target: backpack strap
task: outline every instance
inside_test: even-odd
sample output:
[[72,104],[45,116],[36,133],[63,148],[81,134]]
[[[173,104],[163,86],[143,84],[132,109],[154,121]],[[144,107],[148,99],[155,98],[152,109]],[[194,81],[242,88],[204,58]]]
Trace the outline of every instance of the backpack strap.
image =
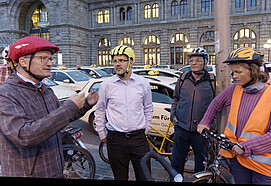
[[185,78],[188,72],[185,72],[181,74],[180,79],[180,91],[183,84]]
[[211,88],[212,86],[213,95],[213,99],[216,95],[216,78],[214,74],[210,73],[209,73]]

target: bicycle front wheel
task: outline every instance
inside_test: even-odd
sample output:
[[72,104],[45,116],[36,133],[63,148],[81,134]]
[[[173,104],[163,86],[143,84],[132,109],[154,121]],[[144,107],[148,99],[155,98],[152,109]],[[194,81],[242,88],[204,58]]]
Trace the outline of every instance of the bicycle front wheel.
[[100,156],[103,161],[109,164],[109,161],[107,153],[107,144],[103,142],[100,142],[99,147],[99,154]]
[[195,179],[195,180],[191,182],[193,183],[215,183],[228,184],[228,183],[225,179],[225,178],[221,176],[217,176],[219,177],[215,180],[212,176],[203,176],[203,177]]
[[78,179],[93,179],[95,174],[96,164],[95,166],[95,161],[93,157],[90,152],[83,148],[79,146],[73,145],[63,145],[64,165],[64,169],[63,174],[65,178],[73,179],[77,178]]

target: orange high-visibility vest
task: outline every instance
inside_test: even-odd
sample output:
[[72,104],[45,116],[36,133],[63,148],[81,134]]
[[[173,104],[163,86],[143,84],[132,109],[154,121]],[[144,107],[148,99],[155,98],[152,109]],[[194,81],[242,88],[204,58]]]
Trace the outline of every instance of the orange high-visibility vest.
[[[266,88],[266,89],[257,104],[250,116],[238,140],[239,143],[261,136],[265,134],[269,119],[271,110],[271,86]],[[238,162],[245,167],[261,174],[271,177],[271,152],[263,154],[247,156],[243,154],[243,155],[237,157]],[[236,85],[232,98],[230,112],[227,124],[224,133],[227,138],[233,142],[237,142],[237,139],[235,135],[236,130],[238,113],[241,100],[242,96],[244,92],[240,86]],[[227,158],[232,158],[236,155],[233,151],[230,152],[221,148],[221,155]]]

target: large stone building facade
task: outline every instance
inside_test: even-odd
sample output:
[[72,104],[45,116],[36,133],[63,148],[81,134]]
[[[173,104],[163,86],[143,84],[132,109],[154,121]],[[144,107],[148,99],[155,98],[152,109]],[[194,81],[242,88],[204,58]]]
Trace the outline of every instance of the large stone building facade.
[[[55,57],[60,61],[62,57],[63,64],[67,66],[84,65],[111,65],[109,51],[119,44],[124,44],[129,45],[135,50],[136,60],[136,65],[155,64],[159,65],[166,64],[178,66],[187,64],[187,55],[192,48],[200,46],[205,48],[208,52],[210,56],[210,63],[215,64],[214,0],[136,0],[128,2],[124,0],[102,0],[98,1],[90,0],[0,0],[0,14],[1,18],[0,27],[0,47],[10,44],[17,39],[28,35],[32,35],[46,38],[56,45],[60,47],[59,55]],[[265,59],[268,60],[269,49],[262,46],[271,38],[271,1],[265,0],[230,0],[230,33],[231,49],[246,46],[255,48],[265,53],[266,55]]]

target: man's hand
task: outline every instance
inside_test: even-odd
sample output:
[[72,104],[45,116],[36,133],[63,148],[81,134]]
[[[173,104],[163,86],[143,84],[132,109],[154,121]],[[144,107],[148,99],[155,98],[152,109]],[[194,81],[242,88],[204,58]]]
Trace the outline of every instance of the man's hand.
[[87,99],[89,105],[95,105],[97,103],[99,96],[97,91],[95,90],[94,90],[88,94]]
[[174,125],[177,125],[178,124],[178,120],[177,117],[174,117],[172,122],[173,122]]
[[201,134],[204,128],[207,128],[209,131],[209,127],[205,126],[207,125],[198,124],[197,128],[197,132],[199,132]]
[[85,93],[83,92],[78,93],[80,94],[70,96],[69,99],[70,100],[72,101],[77,105],[78,109],[82,109],[85,101]]

